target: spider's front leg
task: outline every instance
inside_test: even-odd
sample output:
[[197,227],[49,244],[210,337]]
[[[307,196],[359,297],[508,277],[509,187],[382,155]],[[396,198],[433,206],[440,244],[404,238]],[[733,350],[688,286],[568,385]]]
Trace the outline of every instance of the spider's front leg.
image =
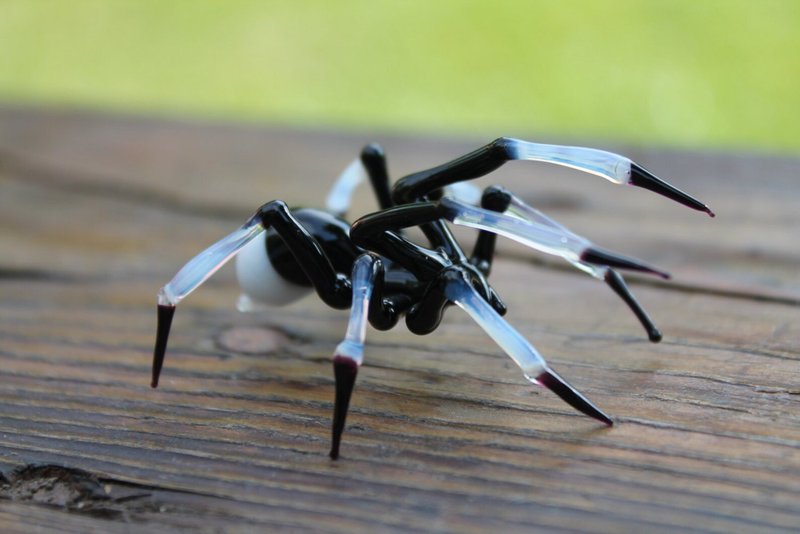
[[330,457],[335,460],[338,458],[342,434],[344,429],[348,409],[358,370],[364,359],[364,347],[367,324],[371,314],[384,312],[379,309],[385,307],[381,293],[383,267],[379,257],[365,252],[355,260],[351,276],[352,284],[352,301],[348,325],[344,340],[334,350],[333,363],[336,388]]
[[520,160],[545,162],[568,167],[604,178],[616,184],[626,184],[648,189],[693,209],[708,213],[713,217],[714,213],[707,205],[669,184],[626,157],[606,151],[588,148],[534,143],[517,139],[502,137],[466,155],[445,164],[409,175],[398,181],[393,188],[393,198],[397,204],[409,203],[426,197],[431,193],[454,183],[481,177],[495,170],[509,161]]
[[[447,305],[454,302],[468,312],[522,369],[528,379],[550,389],[576,409],[607,424],[612,424],[611,419],[551,370],[544,360],[524,338],[502,319],[505,307],[474,266],[463,263],[438,262],[437,257],[428,250],[429,260],[427,265],[418,257],[422,252],[418,247],[394,233],[400,229],[442,219],[463,224],[461,215],[470,214],[460,209],[463,205],[445,197],[438,202],[427,202],[404,205],[365,216],[354,223],[351,229],[351,237],[357,245],[378,252],[412,270],[416,268],[420,279],[430,281],[420,301],[409,310],[405,321],[411,331],[418,334],[427,334],[436,328]],[[563,236],[544,228],[534,242],[541,246],[553,247],[560,244]],[[473,208],[484,214],[490,214],[508,222],[517,222],[530,232],[526,239],[532,239],[531,228],[540,230],[529,222],[502,215],[495,212]],[[632,268],[653,270],[625,257],[609,255],[614,261],[626,263]],[[466,224],[481,229],[514,237],[515,233],[499,232],[496,225],[476,225]]]
[[464,310],[515,362],[529,381],[547,388],[577,410],[610,426],[614,425],[612,419],[550,368],[544,359],[528,341],[507,322],[488,304],[463,275],[450,276],[444,283],[444,293],[448,299]]
[[[613,183],[632,185],[648,189],[696,210],[715,215],[707,205],[660,179],[628,158],[609,152],[588,148],[541,144],[510,138],[500,138],[483,147],[448,163],[404,177],[395,184],[392,195],[397,203],[408,203],[425,198],[448,186],[488,174],[509,161],[522,160],[545,162],[568,167],[605,178]],[[637,270],[657,274],[666,278],[666,274],[631,258],[626,258],[593,246],[589,241],[573,233],[558,223],[498,188],[489,188],[482,197],[482,208],[502,214],[508,210],[516,216],[542,229],[534,231],[521,230],[524,235],[543,234],[544,240],[519,238],[513,223],[495,217],[465,213],[472,207],[468,205],[457,214],[455,209],[449,216],[452,222],[481,229],[470,262],[485,274],[489,272],[495,244],[494,233],[500,233],[546,252],[561,256],[578,268],[606,282],[612,290],[622,298],[634,313],[647,332],[650,340],[657,343],[661,338],[661,333],[630,291],[622,277],[613,268]],[[487,223],[475,225],[474,216]]]
[[454,303],[464,310],[504,351],[520,368],[528,380],[549,389],[575,409],[608,425],[613,425],[611,418],[596,406],[550,368],[544,359],[528,341],[507,322],[503,319],[493,306],[487,301],[486,296],[476,289],[474,280],[462,266],[454,265],[443,269],[437,278],[430,286],[423,299],[417,306],[428,311],[423,313],[440,315],[448,304]]

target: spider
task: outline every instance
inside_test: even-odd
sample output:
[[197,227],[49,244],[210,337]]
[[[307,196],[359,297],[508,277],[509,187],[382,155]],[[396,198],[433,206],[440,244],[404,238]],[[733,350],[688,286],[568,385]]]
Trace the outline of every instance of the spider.
[[[497,233],[548,254],[559,256],[577,268],[605,282],[631,308],[653,342],[661,340],[661,333],[630,291],[616,269],[638,271],[668,278],[668,274],[643,262],[602,249],[527,204],[504,188],[492,185],[481,192],[479,208],[459,197],[458,188],[464,182],[490,173],[511,160],[545,161],[599,176],[615,183],[643,187],[713,217],[712,209],[623,156],[597,149],[541,144],[503,137],[448,163],[403,177],[390,189],[385,154],[378,144],[367,145],[334,185],[327,202],[328,210],[291,209],[280,199],[264,204],[245,224],[189,261],[158,293],[158,322],[152,372],[152,387],[157,387],[176,305],[237,253],[237,274],[243,293],[237,306],[243,311],[258,309],[264,304],[284,305],[313,290],[330,308],[351,310],[346,335],[333,354],[335,394],[330,457],[337,460],[346,417],[359,366],[363,363],[367,322],[380,331],[391,329],[403,316],[410,332],[420,335],[430,334],[439,326],[445,309],[454,304],[463,309],[516,363],[530,382],[546,387],[577,410],[611,427],[613,420],[557,374],[531,344],[502,318],[508,309],[487,281],[491,269]],[[381,210],[363,216],[351,225],[343,219],[355,186],[369,178]],[[465,254],[445,222],[480,230],[471,255]],[[416,245],[402,231],[419,225],[429,246]]]

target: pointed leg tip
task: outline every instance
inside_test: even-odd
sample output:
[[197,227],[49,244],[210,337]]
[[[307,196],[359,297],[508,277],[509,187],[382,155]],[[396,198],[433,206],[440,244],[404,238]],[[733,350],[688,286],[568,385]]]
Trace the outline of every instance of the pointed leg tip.
[[715,217],[713,213],[707,206],[697,199],[662,180],[646,169],[635,163],[632,163],[629,184],[644,188],[666,197],[690,208],[708,213],[711,217]]
[[665,271],[659,269],[635,258],[625,256],[609,250],[594,246],[589,246],[581,253],[580,260],[584,262],[599,265],[633,271],[637,271],[658,276],[664,279],[670,279],[671,275]]
[[344,430],[350,400],[357,376],[358,368],[358,363],[350,357],[344,356],[336,353],[333,358],[333,362],[335,382],[335,395],[334,414],[332,426],[332,447],[329,455],[332,460],[338,459],[341,440]]
[[715,212],[712,211],[710,207],[706,206],[705,207],[704,211],[712,218],[715,218],[716,216]]
[[167,343],[172,322],[176,307],[173,305],[168,305],[158,304],[158,319],[156,339],[153,355],[151,382],[151,387],[155,388],[158,386],[160,374],[162,369],[167,347]]
[[587,415],[600,422],[604,424],[608,427],[614,427],[614,422],[609,416],[598,409],[596,413],[589,413],[583,412]]
[[155,356],[154,359],[153,368],[151,378],[150,386],[154,389],[158,387],[160,379],[161,370],[163,363],[163,354],[161,357]]
[[536,377],[536,381],[549,389],[574,408],[584,414],[602,422],[608,426],[613,426],[613,422],[611,418],[596,406],[556,373],[550,369],[547,369]]

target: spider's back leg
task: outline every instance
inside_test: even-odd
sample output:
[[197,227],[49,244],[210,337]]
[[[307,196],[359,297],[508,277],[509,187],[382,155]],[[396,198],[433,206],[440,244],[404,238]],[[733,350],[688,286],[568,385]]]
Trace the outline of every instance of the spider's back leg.
[[[347,272],[358,251],[351,245],[351,250],[330,248],[326,251],[325,245],[328,238],[340,248],[350,243],[347,237],[347,230],[341,230],[341,236],[348,240],[344,243],[335,235],[331,236],[315,231],[323,244],[295,217],[283,201],[272,201],[262,206],[254,216],[240,228],[191,259],[159,292],[158,303],[158,326],[153,361],[152,388],[157,386],[167,346],[167,341],[173,315],[176,305],[192,292],[228,261],[268,228],[274,231],[288,250],[298,268],[298,273],[310,283],[324,302],[333,308],[343,309],[348,307],[352,297],[349,277],[336,268],[336,264],[347,267],[342,271]],[[307,217],[332,217],[324,212],[311,212]],[[326,230],[335,232],[329,224],[321,224]],[[329,255],[329,250],[338,250],[336,254]],[[257,299],[259,295],[251,295]]]
[[[494,257],[497,234],[484,230],[480,230],[474,246],[470,261],[474,265],[487,276],[490,274],[492,262]],[[491,186],[485,189],[481,197],[481,208],[500,213],[505,212],[508,208],[511,201],[511,197],[506,190],[497,186]]]
[[534,347],[487,303],[465,278],[456,276],[447,280],[445,288],[447,297],[469,314],[500,347],[515,361],[529,381],[547,387],[563,400],[579,411],[604,423],[609,426],[613,425],[612,419],[552,370]]
[[353,196],[358,186],[368,178],[371,184],[381,209],[387,209],[394,205],[391,195],[386,158],[382,147],[375,143],[365,145],[359,157],[352,161],[339,176],[332,187],[326,199],[326,210],[338,216],[344,216],[351,207]]
[[476,246],[477,256],[473,256],[472,263],[488,269],[489,264],[486,259],[494,244],[486,234],[499,233],[543,252],[561,257],[580,270],[606,282],[609,286],[631,309],[646,331],[650,340],[656,343],[662,339],[661,333],[630,291],[621,275],[612,268],[617,267],[645,272],[667,278],[668,274],[637,260],[595,246],[588,240],[572,232],[565,227],[524,202],[503,188],[495,186],[487,190],[487,196],[493,198],[493,209],[477,208],[446,197],[440,201],[446,218],[458,224],[481,229]]

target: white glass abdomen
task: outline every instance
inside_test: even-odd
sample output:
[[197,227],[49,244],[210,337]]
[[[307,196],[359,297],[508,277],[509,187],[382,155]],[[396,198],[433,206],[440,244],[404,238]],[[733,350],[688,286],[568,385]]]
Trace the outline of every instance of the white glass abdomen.
[[276,306],[286,305],[299,299],[312,291],[312,287],[298,285],[287,280],[276,271],[267,254],[266,241],[267,232],[263,232],[244,247],[236,258],[236,267],[237,277],[244,294],[240,300],[239,309],[243,311],[250,311],[264,304]]

